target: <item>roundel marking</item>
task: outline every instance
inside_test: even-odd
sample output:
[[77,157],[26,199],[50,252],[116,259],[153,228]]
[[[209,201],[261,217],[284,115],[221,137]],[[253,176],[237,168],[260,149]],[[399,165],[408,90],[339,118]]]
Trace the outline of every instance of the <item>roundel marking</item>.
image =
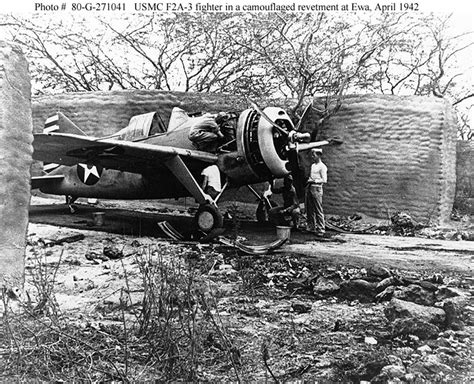
[[102,172],[103,168],[92,165],[81,163],[80,162],[77,166],[77,174],[79,178],[84,184],[89,185],[93,185],[97,183],[100,179]]

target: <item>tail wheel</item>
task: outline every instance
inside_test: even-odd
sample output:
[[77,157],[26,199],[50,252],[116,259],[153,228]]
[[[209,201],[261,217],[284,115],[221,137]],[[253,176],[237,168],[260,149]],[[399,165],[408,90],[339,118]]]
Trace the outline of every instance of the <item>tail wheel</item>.
[[73,204],[77,199],[77,197],[67,195],[66,198],[66,203],[68,206],[70,213],[73,214],[77,212],[78,208],[75,204]]
[[197,224],[198,229],[206,233],[208,233],[214,229],[223,227],[223,216],[216,207],[210,204],[201,204],[195,216],[196,226]]

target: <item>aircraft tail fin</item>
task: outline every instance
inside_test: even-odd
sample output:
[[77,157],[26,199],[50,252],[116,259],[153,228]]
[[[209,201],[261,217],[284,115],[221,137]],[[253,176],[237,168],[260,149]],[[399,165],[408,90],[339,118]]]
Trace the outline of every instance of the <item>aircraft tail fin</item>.
[[66,133],[87,136],[87,134],[83,131],[75,124],[61,112],[57,112],[56,114],[49,117],[46,121],[44,126],[43,133]]

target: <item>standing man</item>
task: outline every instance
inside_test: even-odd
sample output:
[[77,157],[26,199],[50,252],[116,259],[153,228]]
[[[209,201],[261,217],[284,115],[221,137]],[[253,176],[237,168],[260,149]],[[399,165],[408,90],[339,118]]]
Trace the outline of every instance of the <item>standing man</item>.
[[327,166],[321,161],[322,149],[312,149],[310,154],[312,161],[309,177],[305,189],[305,204],[307,219],[307,230],[314,233],[318,236],[323,236],[325,232],[325,221],[322,203],[323,191],[323,186],[327,181]]

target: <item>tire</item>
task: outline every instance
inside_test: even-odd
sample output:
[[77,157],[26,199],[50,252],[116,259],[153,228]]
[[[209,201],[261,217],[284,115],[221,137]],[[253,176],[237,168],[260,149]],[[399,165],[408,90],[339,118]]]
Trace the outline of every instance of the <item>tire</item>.
[[208,233],[217,228],[222,228],[223,224],[223,217],[219,210],[214,206],[210,204],[201,204],[195,216],[195,222],[198,229],[205,233]]

